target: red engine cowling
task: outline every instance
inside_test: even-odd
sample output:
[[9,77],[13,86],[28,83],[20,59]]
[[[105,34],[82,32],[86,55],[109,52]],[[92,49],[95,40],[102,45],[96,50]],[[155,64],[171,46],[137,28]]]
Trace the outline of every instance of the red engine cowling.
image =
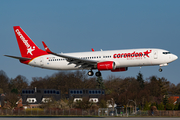
[[110,71],[112,72],[121,72],[129,70],[128,69],[128,67],[120,67],[122,68],[117,68],[113,70]]
[[115,68],[115,62],[111,61],[104,61],[106,62],[101,62],[97,63],[97,69],[100,70],[115,70],[116,66]]

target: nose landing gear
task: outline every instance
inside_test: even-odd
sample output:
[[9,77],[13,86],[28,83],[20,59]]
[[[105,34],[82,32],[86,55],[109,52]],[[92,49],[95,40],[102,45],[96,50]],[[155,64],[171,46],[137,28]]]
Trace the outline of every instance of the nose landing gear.
[[159,71],[160,72],[162,72],[162,68],[160,66]]

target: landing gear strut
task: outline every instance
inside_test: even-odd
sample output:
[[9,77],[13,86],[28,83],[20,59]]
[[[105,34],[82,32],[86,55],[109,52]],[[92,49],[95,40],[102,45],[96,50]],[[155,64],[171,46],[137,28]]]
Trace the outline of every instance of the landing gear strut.
[[92,71],[88,71],[88,76],[93,76],[94,74],[95,73],[91,70]]
[[101,76],[101,72],[99,71],[97,72],[96,73],[97,78],[99,76]]

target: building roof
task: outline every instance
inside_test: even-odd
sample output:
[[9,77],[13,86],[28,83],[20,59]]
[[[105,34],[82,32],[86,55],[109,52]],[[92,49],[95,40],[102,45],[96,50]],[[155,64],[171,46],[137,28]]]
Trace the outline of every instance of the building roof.
[[81,98],[85,97],[92,98],[98,98],[103,95],[105,94],[105,90],[101,89],[69,89],[69,98],[73,98],[71,97],[76,98]]
[[174,103],[172,104],[176,104],[178,100],[180,97],[178,96],[171,96],[167,99],[172,102]]

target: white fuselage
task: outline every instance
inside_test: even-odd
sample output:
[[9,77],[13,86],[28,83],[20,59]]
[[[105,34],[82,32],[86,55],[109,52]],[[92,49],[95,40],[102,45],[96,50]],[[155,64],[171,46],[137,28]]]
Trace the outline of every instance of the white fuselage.
[[[106,61],[114,61],[116,65],[116,68],[125,67],[145,66],[152,66],[154,65],[165,66],[169,63],[172,62],[177,59],[177,56],[165,50],[161,49],[153,49],[147,48],[149,49],[144,48],[146,49],[136,49],[116,50],[104,51],[86,52],[70,53],[64,54],[62,55],[66,55],[76,57],[82,59],[86,59],[88,60],[101,62]],[[45,68],[49,69],[62,70],[72,70],[81,69],[80,67],[75,64],[69,64],[69,62],[64,58],[49,54],[50,55],[45,55],[35,58],[29,62],[29,65],[37,67]]]

